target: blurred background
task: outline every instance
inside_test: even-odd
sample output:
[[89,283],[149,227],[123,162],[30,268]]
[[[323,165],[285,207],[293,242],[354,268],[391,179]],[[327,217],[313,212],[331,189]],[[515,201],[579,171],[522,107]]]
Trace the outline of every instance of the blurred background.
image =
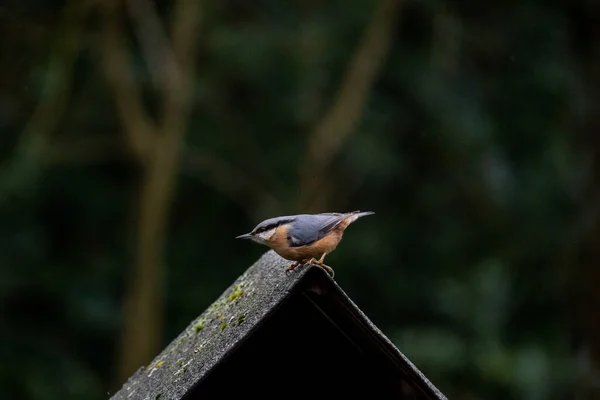
[[267,249],[233,239],[267,217],[304,212],[371,210],[377,214],[352,225],[339,248],[327,258],[341,287],[414,363],[451,399],[600,399],[600,163],[600,4],[589,0],[556,1],[330,0],[267,1],[216,0],[4,0],[0,6],[0,218],[0,386],[6,399],[104,399],[117,390],[130,374],[149,361]]

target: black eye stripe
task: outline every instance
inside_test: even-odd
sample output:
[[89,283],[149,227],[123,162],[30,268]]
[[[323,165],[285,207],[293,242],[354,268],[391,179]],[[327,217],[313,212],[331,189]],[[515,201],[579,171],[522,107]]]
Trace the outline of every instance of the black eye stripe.
[[276,224],[272,224],[264,227],[259,227],[261,228],[256,229],[256,233],[259,233],[264,232],[276,227],[278,225]]
[[285,224],[290,222],[293,220],[282,220],[275,223],[270,224],[263,227],[256,228],[255,232],[256,234],[264,232],[275,228],[283,224]]

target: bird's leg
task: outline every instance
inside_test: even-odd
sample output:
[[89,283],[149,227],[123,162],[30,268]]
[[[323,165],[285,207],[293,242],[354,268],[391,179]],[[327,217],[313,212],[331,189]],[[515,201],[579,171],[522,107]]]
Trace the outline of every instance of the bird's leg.
[[293,263],[288,267],[286,268],[285,273],[288,274],[301,264],[299,261],[297,261]]
[[317,260],[313,258],[311,261],[315,260],[314,261],[314,263],[322,267],[330,274],[332,278],[334,277],[334,273],[333,269],[329,266],[324,264],[324,259],[327,254],[328,253],[323,253],[319,260]]

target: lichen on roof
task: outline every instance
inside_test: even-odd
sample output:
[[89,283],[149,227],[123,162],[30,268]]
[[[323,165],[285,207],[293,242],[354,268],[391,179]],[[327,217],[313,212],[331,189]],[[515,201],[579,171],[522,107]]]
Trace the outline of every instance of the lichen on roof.
[[[397,375],[411,381],[418,387],[429,394],[428,398],[446,400],[445,396],[420,372],[368,318],[332,279],[327,272],[316,266],[299,267],[286,276],[285,270],[289,263],[269,250],[229,287],[197,318],[189,324],[183,332],[168,345],[166,349],[146,366],[139,369],[112,398],[116,400],[134,399],[181,399],[194,386],[201,381],[214,366],[233,352],[240,343],[272,312],[302,284],[302,290],[333,296],[340,302],[343,315],[362,329],[366,329],[367,335],[375,340],[379,349],[394,360],[395,364],[400,366]],[[306,274],[310,270],[315,273]]]
[[284,272],[289,262],[280,257],[272,251],[268,251],[229,287],[197,318],[154,359],[146,366],[139,369],[111,399],[115,400],[126,399],[174,399],[180,398],[199,380],[265,317],[267,313],[286,297],[305,273],[308,268],[298,268],[288,275]]

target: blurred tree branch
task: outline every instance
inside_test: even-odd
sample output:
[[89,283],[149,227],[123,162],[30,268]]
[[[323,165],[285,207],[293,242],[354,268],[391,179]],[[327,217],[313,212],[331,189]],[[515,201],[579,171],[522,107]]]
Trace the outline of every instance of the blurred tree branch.
[[215,188],[220,193],[227,195],[241,207],[252,218],[256,220],[263,218],[265,214],[262,209],[275,213],[281,207],[277,199],[264,187],[264,183],[242,169],[231,165],[225,160],[215,155],[194,147],[188,146],[182,164],[182,173],[196,177]]
[[[581,79],[580,85],[584,90],[585,101],[579,121],[579,132],[577,143],[582,154],[587,155],[589,175],[582,180],[583,191],[579,195],[579,221],[571,235],[564,234],[565,239],[573,242],[566,250],[566,266],[572,284],[571,293],[577,317],[577,335],[580,342],[577,350],[582,352],[585,360],[580,362],[580,375],[576,386],[578,398],[583,400],[600,398],[600,386],[598,380],[600,376],[600,314],[597,309],[600,302],[600,270],[598,266],[600,259],[600,120],[600,38],[600,27],[597,23],[597,17],[600,13],[600,6],[595,2],[577,5],[571,9],[573,21],[577,21],[577,25],[572,26],[572,45],[580,57],[579,64]],[[572,272],[572,264],[577,261],[577,268]]]
[[[279,204],[264,186],[239,169],[214,155],[210,155],[198,148],[185,148],[181,163],[184,173],[198,178],[214,187],[217,191],[228,196],[239,204],[243,206],[248,214],[259,218],[261,208],[273,209]],[[174,62],[173,50],[169,46],[159,17],[153,4],[147,0],[128,0],[127,4],[130,15],[135,22],[135,30],[151,76],[155,88],[168,93],[170,87],[179,86],[177,67]],[[144,142],[148,140],[148,135],[143,139],[136,139],[139,135],[131,134],[131,143],[137,148],[145,148]],[[141,101],[131,99],[126,102],[136,115],[141,108]],[[124,74],[116,74],[124,81],[117,85],[122,88],[130,82],[130,74],[123,70]],[[124,58],[122,44],[116,47],[122,51],[113,51],[117,58]],[[129,125],[142,127],[145,123],[136,123],[137,120],[145,120],[137,116]],[[173,98],[170,102],[174,104],[179,103],[178,99]],[[124,101],[124,96],[117,95]],[[248,199],[255,199],[251,203]],[[143,144],[136,146],[138,142]],[[142,154],[147,152],[143,149]]]
[[[146,171],[140,198],[140,210],[138,227],[137,270],[131,282],[133,286],[126,307],[121,359],[121,380],[125,379],[139,367],[140,363],[148,362],[161,347],[160,333],[162,329],[163,302],[161,286],[163,281],[162,273],[169,207],[174,193],[175,181],[178,170],[180,150],[190,107],[190,88],[194,87],[193,76],[199,8],[199,2],[195,0],[180,0],[176,3],[172,34],[173,60],[169,79],[165,79],[165,100],[159,135],[150,157]],[[150,327],[154,330],[151,334],[146,330]],[[141,318],[146,324],[139,324]]]
[[[597,264],[600,259],[600,217],[599,213],[600,195],[600,140],[597,134],[600,124],[596,119],[597,111],[589,114],[583,137],[584,141],[582,144],[591,156],[591,176],[587,178],[585,192],[580,201],[580,221],[575,226],[570,235],[565,235],[566,246],[565,257],[565,263],[567,268],[572,266],[573,260],[579,261],[578,268],[573,272],[568,270],[572,284],[571,291],[577,312],[577,325],[578,350],[582,352],[587,362],[582,361],[578,385],[578,394],[581,399],[597,399],[600,394],[600,387],[597,382],[600,375],[600,315],[597,308],[600,303],[600,292],[598,288],[600,281],[600,271]],[[597,59],[595,65],[600,67]],[[600,82],[596,77],[595,82]],[[593,73],[598,76],[597,72]]]
[[[150,360],[160,347],[163,320],[162,269],[169,208],[174,192],[176,178],[180,161],[180,152],[188,118],[194,67],[199,8],[199,2],[192,0],[179,0],[175,6],[171,43],[172,49],[160,26],[158,17],[147,0],[133,0],[128,4],[138,27],[139,38],[155,82],[162,89],[164,100],[159,124],[153,124],[144,109],[139,86],[134,79],[123,38],[124,34],[118,22],[121,2],[113,1],[105,4],[105,18],[103,48],[103,62],[106,74],[113,90],[119,114],[131,146],[143,169],[143,181],[140,193],[135,267],[128,282],[124,310],[124,324],[119,365],[119,380],[125,380],[131,373]],[[165,60],[165,68],[154,65],[158,60]]]
[[155,87],[158,90],[168,90],[168,82],[170,74],[176,70],[177,66],[173,64],[175,61],[173,53],[168,42],[167,35],[157,12],[152,1],[146,0],[127,0],[126,3],[130,16],[135,23],[134,26],[149,71]]
[[46,78],[39,103],[20,137],[14,154],[8,162],[2,169],[0,176],[0,201],[3,201],[23,188],[30,188],[38,177],[43,166],[44,153],[50,142],[50,137],[56,129],[62,117],[68,102],[71,89],[74,65],[79,53],[85,18],[91,9],[90,2],[73,0],[64,7],[61,26],[65,26],[57,36],[55,44],[56,52],[51,55],[50,61],[46,74]]
[[382,66],[386,59],[390,48],[391,38],[398,16],[402,0],[381,0],[377,6],[367,28],[364,36],[358,46],[351,60],[343,78],[340,87],[333,103],[322,119],[318,122],[308,139],[307,159],[303,162],[300,171],[300,194],[299,209],[319,211],[326,207],[331,188],[326,177],[329,164],[353,130],[360,119],[370,91]]
[[56,167],[67,166],[86,165],[102,163],[129,158],[130,154],[124,151],[121,143],[109,137],[96,137],[92,134],[84,138],[71,138],[68,140],[55,141],[49,144],[45,150],[43,158],[44,165],[51,168]]
[[102,55],[101,59],[107,80],[113,91],[117,111],[124,126],[124,132],[134,154],[139,160],[144,161],[153,145],[154,135],[154,127],[144,110],[140,90],[136,82],[130,63],[126,46],[123,38],[124,34],[120,24],[120,0],[109,0],[104,3],[104,22],[102,40]]
[[[273,213],[278,213],[272,210],[282,210],[279,202],[264,185],[264,182],[246,171],[233,165],[221,157],[198,147],[188,145],[181,149],[182,153],[180,160],[180,174],[196,179],[213,188],[218,192],[226,196],[243,208],[252,219],[261,219],[265,214],[259,208],[263,208]],[[50,144],[44,154],[44,166],[49,167],[72,167],[78,165],[92,165],[100,163],[108,163],[128,159],[131,155],[124,151],[120,143],[113,138],[99,137],[88,137],[84,139],[71,139],[67,141],[58,141]]]

